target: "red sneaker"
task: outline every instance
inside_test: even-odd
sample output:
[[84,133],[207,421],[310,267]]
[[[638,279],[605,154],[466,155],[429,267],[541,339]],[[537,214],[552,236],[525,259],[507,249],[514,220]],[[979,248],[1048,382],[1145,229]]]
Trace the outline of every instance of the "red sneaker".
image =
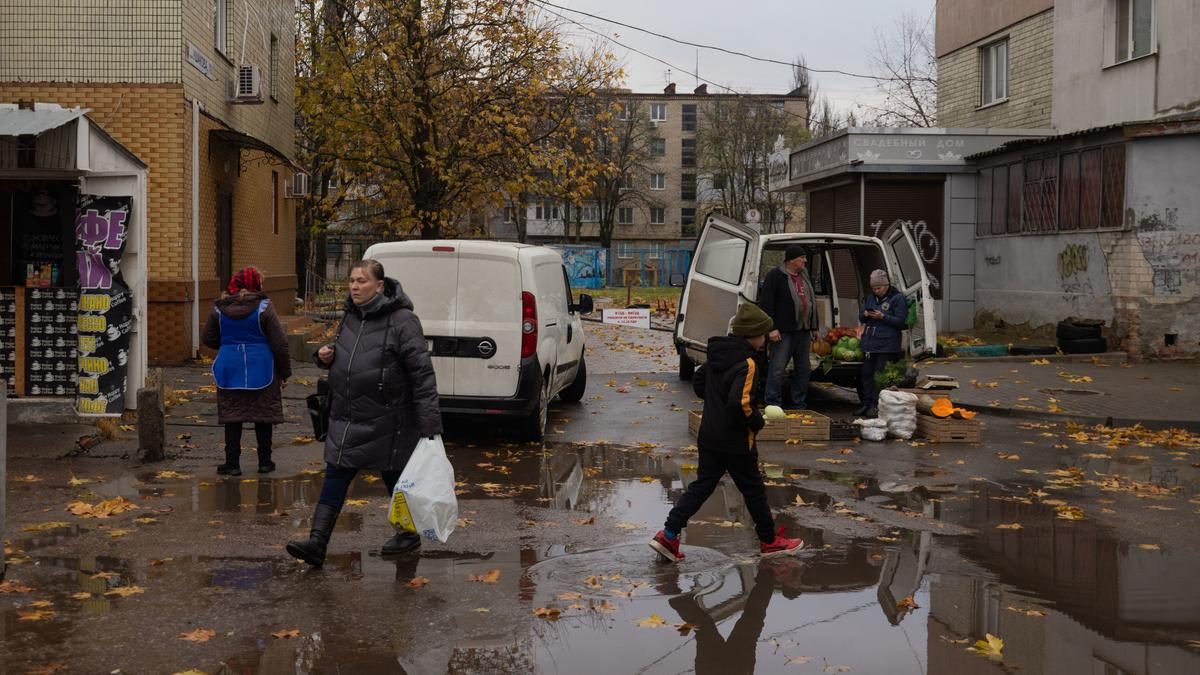
[[782,536],[784,531],[784,527],[779,527],[773,542],[760,542],[760,552],[764,557],[777,555],[794,553],[800,550],[804,545],[804,541],[798,538],[794,539]]
[[672,540],[667,537],[664,531],[660,530],[648,545],[666,562],[675,563],[684,560],[685,556],[679,549],[680,543],[679,536]]

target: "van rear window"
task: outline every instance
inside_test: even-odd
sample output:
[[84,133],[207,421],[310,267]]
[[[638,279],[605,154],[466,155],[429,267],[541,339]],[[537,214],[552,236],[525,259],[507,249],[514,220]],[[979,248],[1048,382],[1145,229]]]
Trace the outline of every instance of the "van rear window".
[[731,284],[739,284],[742,278],[748,245],[747,241],[717,229],[710,229],[697,256],[695,267],[697,273]]

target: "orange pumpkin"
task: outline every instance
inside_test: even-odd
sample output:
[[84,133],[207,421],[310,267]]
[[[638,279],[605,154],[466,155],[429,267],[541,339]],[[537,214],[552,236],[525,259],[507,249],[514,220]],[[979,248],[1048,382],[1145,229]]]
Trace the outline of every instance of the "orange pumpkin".
[[970,420],[977,416],[975,412],[962,408],[954,408],[954,411],[959,418],[966,420]]
[[939,418],[947,418],[954,414],[956,409],[950,399],[946,398],[937,398],[930,407],[932,414]]

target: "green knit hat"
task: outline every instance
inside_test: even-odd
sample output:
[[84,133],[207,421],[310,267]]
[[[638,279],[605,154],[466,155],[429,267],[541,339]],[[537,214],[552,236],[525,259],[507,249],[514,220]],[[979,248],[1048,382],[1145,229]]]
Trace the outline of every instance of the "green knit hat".
[[774,321],[756,305],[751,303],[745,303],[740,305],[730,327],[730,331],[732,335],[743,337],[750,337],[764,335],[772,331],[774,327]]

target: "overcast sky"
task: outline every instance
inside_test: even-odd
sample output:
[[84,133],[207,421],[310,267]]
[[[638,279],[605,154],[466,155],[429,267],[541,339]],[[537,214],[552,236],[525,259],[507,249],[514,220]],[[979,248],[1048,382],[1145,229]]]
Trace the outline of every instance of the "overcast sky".
[[[876,29],[887,31],[906,10],[924,19],[933,11],[934,0],[549,0],[556,4],[696,43],[709,44],[787,62],[802,53],[810,67],[871,74],[869,55]],[[694,89],[697,57],[700,77],[742,91],[762,93],[785,93],[790,89],[791,73],[786,66],[769,64],[683,45],[590,18],[563,13],[592,29],[676,66],[670,77],[682,91]],[[638,92],[660,91],[666,85],[668,66],[614,45],[609,45],[625,64],[627,86]],[[821,90],[844,110],[857,101],[872,100],[875,90],[872,81],[838,75],[813,73]],[[571,30],[581,41],[601,39],[576,25]]]

